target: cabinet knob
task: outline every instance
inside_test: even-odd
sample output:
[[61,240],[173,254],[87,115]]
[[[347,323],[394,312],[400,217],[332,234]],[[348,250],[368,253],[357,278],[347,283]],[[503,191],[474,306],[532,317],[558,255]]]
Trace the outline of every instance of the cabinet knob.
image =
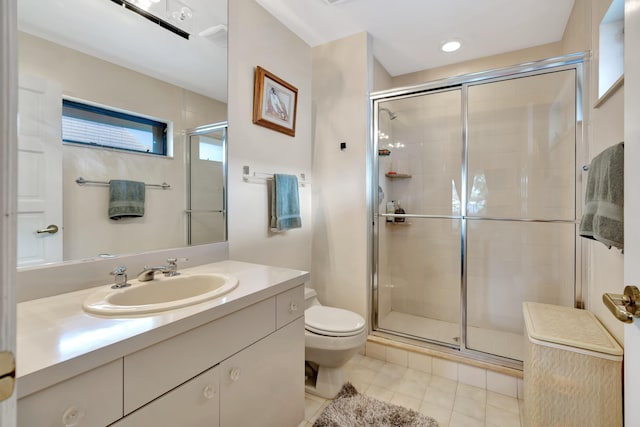
[[62,422],[65,427],[71,427],[78,426],[80,422],[84,415],[84,412],[74,406],[71,406],[64,411],[62,418]]
[[208,384],[203,390],[203,396],[207,399],[212,399],[216,394],[216,386],[211,384]]
[[236,380],[237,382],[240,378],[240,368],[236,367],[234,368],[232,368],[229,374],[230,379],[235,382]]
[[289,306],[289,313],[292,313],[298,310],[298,304],[295,302],[291,302]]

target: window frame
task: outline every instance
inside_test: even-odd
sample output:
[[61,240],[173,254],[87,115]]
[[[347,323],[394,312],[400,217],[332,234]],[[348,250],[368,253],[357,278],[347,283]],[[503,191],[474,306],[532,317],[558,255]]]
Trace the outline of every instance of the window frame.
[[[143,154],[163,158],[173,158],[173,125],[171,121],[114,107],[96,103],[73,97],[63,96],[61,104],[61,122],[65,116],[64,110],[66,106],[88,112],[99,114],[107,118],[113,118],[125,120],[135,123],[148,125],[162,130],[163,134],[161,144],[162,151],[147,151],[132,149],[106,144],[87,142],[64,138],[64,131],[61,137],[63,144],[67,144],[85,147],[114,150],[129,153]],[[97,123],[109,124],[107,119],[103,122],[95,121]]]

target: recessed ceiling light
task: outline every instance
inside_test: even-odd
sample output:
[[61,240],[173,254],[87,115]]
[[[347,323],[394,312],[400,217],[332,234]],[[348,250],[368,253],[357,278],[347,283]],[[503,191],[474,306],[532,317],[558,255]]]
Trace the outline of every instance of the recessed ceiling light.
[[444,42],[441,47],[441,50],[448,53],[453,52],[457,50],[461,47],[461,42],[458,40],[451,40]]

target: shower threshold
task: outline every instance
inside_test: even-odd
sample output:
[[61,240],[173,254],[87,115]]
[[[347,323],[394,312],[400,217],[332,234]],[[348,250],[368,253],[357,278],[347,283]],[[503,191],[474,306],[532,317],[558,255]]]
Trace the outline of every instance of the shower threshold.
[[[431,342],[436,341],[449,346],[458,346],[460,339],[460,328],[458,324],[399,312],[391,311],[386,316],[379,318],[378,327],[389,333],[395,332],[414,337],[419,340],[423,339]],[[523,360],[525,344],[525,335],[508,332],[469,326],[467,333],[467,348],[495,356],[521,361]]]

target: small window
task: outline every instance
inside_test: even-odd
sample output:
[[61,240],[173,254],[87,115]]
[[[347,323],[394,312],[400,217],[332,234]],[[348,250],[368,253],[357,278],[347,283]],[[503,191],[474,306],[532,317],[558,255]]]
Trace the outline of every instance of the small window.
[[218,144],[210,142],[202,141],[207,137],[200,136],[201,141],[199,143],[199,159],[202,160],[209,161],[222,162],[223,156],[222,146]]
[[137,115],[64,99],[62,117],[62,138],[64,142],[103,147],[107,147],[122,150],[154,154],[163,156],[167,156],[167,123],[161,122]]

